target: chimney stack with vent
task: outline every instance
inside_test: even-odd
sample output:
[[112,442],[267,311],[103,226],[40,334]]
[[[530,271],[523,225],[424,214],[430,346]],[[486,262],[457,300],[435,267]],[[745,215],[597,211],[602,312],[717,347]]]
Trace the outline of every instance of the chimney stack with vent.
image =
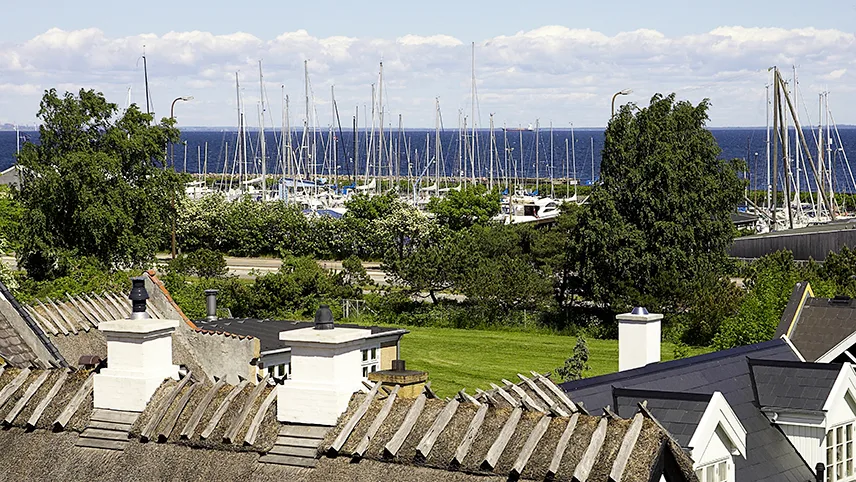
[[616,316],[619,326],[619,371],[623,371],[641,367],[651,363],[660,362],[661,324],[663,314],[651,314],[645,307],[636,307],[629,313],[621,314]]
[[146,301],[148,295],[142,278],[134,278],[133,288],[129,297],[133,303],[133,311],[130,319],[105,322],[99,324],[98,329],[103,332],[107,343],[107,367],[94,376],[93,398],[95,408],[125,411],[143,411],[150,398],[166,377],[178,379],[179,367],[172,364],[172,334],[180,322],[176,320],[150,319],[146,313]]
[[218,321],[217,310],[217,298],[218,290],[214,289],[208,289],[204,291],[206,298],[206,316],[205,320],[209,322]]
[[291,359],[292,375],[277,387],[277,419],[281,422],[334,426],[341,414],[346,410],[352,394],[362,388],[362,350],[370,345],[371,329],[338,326],[334,329],[333,316],[328,306],[322,305],[316,313],[315,326],[279,332],[279,339],[291,347]]

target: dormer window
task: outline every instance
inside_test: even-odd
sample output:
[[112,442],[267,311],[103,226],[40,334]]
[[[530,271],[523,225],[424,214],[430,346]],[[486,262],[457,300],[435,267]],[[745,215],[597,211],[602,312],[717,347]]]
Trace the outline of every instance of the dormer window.
[[361,350],[362,362],[362,374],[363,378],[367,378],[369,373],[376,372],[379,368],[379,359],[378,355],[379,351],[379,347],[372,347]]
[[723,460],[705,465],[695,470],[695,473],[700,482],[728,482],[734,479],[729,479],[729,466],[730,459],[723,459]]
[[856,480],[854,472],[853,435],[854,424],[853,422],[835,427],[826,433],[826,478],[827,482]]

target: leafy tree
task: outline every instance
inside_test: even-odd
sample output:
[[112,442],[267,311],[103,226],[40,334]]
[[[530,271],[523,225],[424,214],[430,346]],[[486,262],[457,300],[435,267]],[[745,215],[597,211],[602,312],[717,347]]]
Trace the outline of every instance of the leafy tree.
[[824,261],[822,269],[822,273],[824,277],[835,285],[837,289],[836,294],[846,295],[852,297],[856,297],[856,249],[851,249],[844,245],[838,253],[830,252]]
[[44,94],[38,114],[41,121],[39,146],[26,142],[17,161],[22,168],[22,188],[15,194],[22,207],[22,217],[28,221],[22,224],[18,234],[18,255],[20,263],[32,277],[39,280],[63,275],[71,266],[74,257],[91,257],[110,269],[139,267],[151,261],[159,245],[165,240],[173,218],[172,200],[181,187],[180,177],[173,171],[160,168],[166,144],[179,138],[171,120],[163,119],[160,124],[152,125],[152,116],[141,112],[134,104],[121,114],[116,104],[108,102],[101,93],[83,89],[76,95],[70,93],[60,96],[54,88]]
[[656,94],[648,107],[639,110],[633,105],[624,106],[610,121],[605,133],[601,179],[602,183],[593,190],[586,213],[582,215],[578,232],[581,281],[589,298],[619,310],[638,304],[669,311],[682,309],[705,277],[719,278],[724,275],[728,248],[732,240],[733,232],[730,216],[742,196],[743,185],[737,174],[738,161],[718,160],[720,150],[712,134],[705,129],[709,102],[705,100],[695,106],[685,101],[676,102],[674,94],[667,96]]
[[169,262],[169,269],[184,274],[196,276],[203,278],[222,278],[228,275],[228,270],[226,260],[222,253],[205,248],[201,248],[187,254],[183,253]]
[[556,303],[562,308],[568,307],[583,290],[577,275],[579,264],[577,237],[575,233],[579,220],[579,216],[582,208],[576,204],[565,203],[561,208],[556,224],[545,229],[534,230],[533,244],[532,248],[534,260],[548,275],[553,282],[553,293]]
[[791,251],[780,251],[761,258],[750,265],[746,271],[744,282],[747,288],[747,293],[736,314],[723,320],[718,333],[713,340],[714,347],[721,349],[771,340],[796,283],[802,281],[809,281],[816,296],[831,296],[836,289],[835,284],[821,278],[821,270],[815,263],[802,266],[795,263]]
[[385,217],[393,211],[399,201],[395,193],[391,192],[387,192],[381,195],[357,194],[351,197],[346,203],[347,211],[344,216],[369,221]]
[[555,370],[556,375],[564,382],[576,380],[583,378],[584,372],[592,368],[588,365],[589,356],[589,352],[586,340],[581,336],[579,336],[574,347],[572,356],[566,359],[563,366]]
[[428,205],[428,210],[434,214],[440,224],[456,231],[476,225],[486,225],[500,212],[500,194],[498,190],[488,192],[485,186],[476,184],[467,186],[459,191],[451,190],[442,198],[432,198]]
[[362,287],[374,285],[374,281],[369,277],[359,258],[353,255],[342,261],[342,269],[333,278],[335,283],[345,289],[351,291],[351,294],[343,293],[343,295],[349,298],[360,298],[362,294]]
[[397,251],[391,249],[385,259],[382,268],[391,282],[398,285],[405,286],[411,294],[415,294],[427,292],[433,302],[437,303],[436,292],[453,288],[461,268],[461,264],[466,254],[459,251],[460,245],[457,241],[455,233],[440,229],[433,237],[425,238],[414,244],[405,256],[399,256]]

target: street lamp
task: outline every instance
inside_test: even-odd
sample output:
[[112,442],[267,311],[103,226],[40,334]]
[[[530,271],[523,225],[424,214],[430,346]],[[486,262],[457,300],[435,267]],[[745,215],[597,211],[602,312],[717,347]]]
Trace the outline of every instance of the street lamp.
[[[179,97],[173,100],[171,104],[170,113],[170,119],[174,121],[174,108],[176,103],[180,101],[190,101],[195,98],[192,96],[188,96],[186,97]],[[171,161],[174,169],[175,169],[174,154],[174,144],[172,143],[170,144],[171,156]]]
[[[176,218],[177,214],[175,210],[175,194],[173,193],[171,204],[173,212],[171,239],[171,259],[176,259]],[[189,96],[185,97],[178,97],[172,101],[170,111],[170,119],[174,121],[174,110],[175,104],[179,101],[188,101],[193,100],[193,96]],[[170,143],[171,159],[173,168],[175,171],[174,150],[174,143]],[[186,160],[186,153],[185,158]]]
[[612,97],[611,110],[612,116],[614,116],[615,104],[616,97],[620,95],[628,95],[632,93],[632,89],[625,89],[615,93]]

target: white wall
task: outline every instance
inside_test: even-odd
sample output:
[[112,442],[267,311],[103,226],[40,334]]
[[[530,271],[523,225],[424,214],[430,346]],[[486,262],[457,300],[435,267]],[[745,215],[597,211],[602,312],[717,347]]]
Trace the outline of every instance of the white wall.
[[826,459],[824,447],[825,432],[824,428],[820,427],[797,426],[791,425],[779,425],[783,432],[806,462],[808,466],[813,469],[818,462],[825,462]]

